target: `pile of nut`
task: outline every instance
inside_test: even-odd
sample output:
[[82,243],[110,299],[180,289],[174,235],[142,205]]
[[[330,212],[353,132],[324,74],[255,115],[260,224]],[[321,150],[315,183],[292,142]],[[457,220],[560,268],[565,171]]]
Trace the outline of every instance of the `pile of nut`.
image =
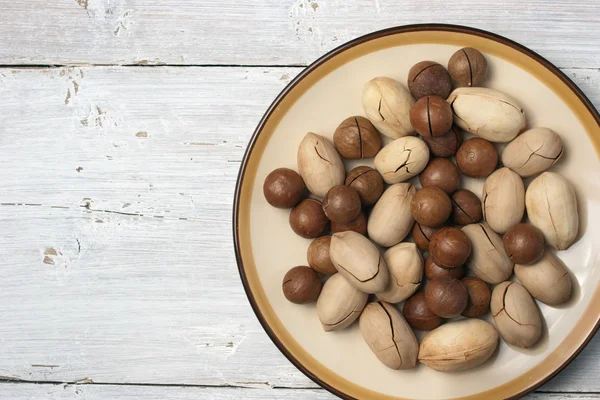
[[[568,270],[546,245],[564,251],[575,241],[578,231],[578,209],[574,190],[569,182],[556,172],[546,172],[564,153],[560,136],[549,128],[538,127],[527,130],[524,110],[513,97],[490,88],[478,87],[485,79],[487,68],[486,58],[476,48],[459,49],[449,60],[448,69],[433,61],[423,61],[411,67],[406,87],[387,76],[374,78],[364,86],[362,100],[366,117],[354,116],[345,119],[333,133],[333,143],[321,135],[308,132],[299,145],[297,158],[298,172],[281,167],[268,174],[263,187],[266,200],[274,207],[292,208],[288,220],[295,234],[313,239],[307,250],[308,266],[296,266],[283,276],[283,293],[288,300],[299,305],[317,301],[316,311],[325,331],[342,330],[359,318],[360,331],[366,343],[383,364],[394,369],[414,368],[419,361],[438,371],[458,371],[484,363],[497,348],[499,337],[512,346],[527,348],[534,346],[542,334],[543,317],[534,299],[554,307],[570,299],[572,282]],[[481,196],[460,187],[461,175],[485,180]],[[343,159],[365,159],[374,157],[373,167],[359,166],[346,173]],[[431,332],[419,343],[412,329]],[[500,156],[494,143],[508,143]],[[462,130],[475,135],[462,143]],[[482,319],[491,310],[494,325]],[[408,181],[417,175],[421,188]],[[526,188],[522,179],[536,176]],[[383,149],[381,134],[390,139]],[[529,223],[523,223],[526,210]],[[412,242],[405,241],[412,232]]]

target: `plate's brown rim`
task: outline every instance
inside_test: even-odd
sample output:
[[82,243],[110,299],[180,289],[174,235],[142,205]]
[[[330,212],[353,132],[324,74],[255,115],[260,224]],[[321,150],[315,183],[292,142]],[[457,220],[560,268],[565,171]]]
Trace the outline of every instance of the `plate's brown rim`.
[[[419,31],[443,31],[469,34],[486,38],[511,47],[540,63],[567,85],[585,106],[600,127],[600,115],[588,98],[574,82],[556,66],[539,54],[516,42],[503,36],[479,29],[459,25],[443,24],[414,24],[394,27],[367,34],[350,41],[330,51],[312,63],[301,72],[282,90],[269,107],[261,119],[250,140],[242,161],[235,188],[233,208],[233,226],[234,248],[239,274],[247,296],[252,308],[263,328],[273,342],[289,361],[304,374],[313,381],[339,397],[346,399],[354,398],[340,391],[323,381],[292,356],[287,349],[270,328],[255,300],[247,279],[241,255],[239,239],[239,199],[248,161],[259,135],[270,116],[285,96],[303,79],[319,66],[336,55],[359,44],[378,38],[395,34]],[[557,368],[543,379],[527,387],[511,398],[519,398],[533,391],[549,381],[571,363],[580,353],[591,340],[600,327],[600,318],[587,337],[575,351]]]

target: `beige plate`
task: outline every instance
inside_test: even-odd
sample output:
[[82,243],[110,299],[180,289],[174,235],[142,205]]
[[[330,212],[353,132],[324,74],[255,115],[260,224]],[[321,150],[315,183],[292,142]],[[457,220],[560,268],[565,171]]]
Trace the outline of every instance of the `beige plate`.
[[[588,100],[568,78],[546,60],[516,43],[490,33],[463,27],[443,25],[418,25],[395,28],[371,34],[351,42],[324,56],[304,71],[279,95],[258,126],[245,156],[238,181],[234,208],[234,237],[240,274],[250,301],[265,330],[283,353],[308,376],[337,395],[348,398],[413,398],[426,399],[467,398],[494,399],[516,397],[533,390],[561,370],[589,341],[597,328],[600,314],[600,260],[597,246],[600,227],[600,195],[599,160],[596,151],[600,146],[600,118]],[[559,254],[573,273],[575,292],[572,300],[562,308],[541,307],[548,328],[541,343],[530,351],[518,350],[503,343],[492,359],[481,367],[460,373],[440,373],[423,366],[407,371],[394,371],[381,364],[363,341],[356,324],[343,332],[325,333],[320,326],[314,305],[298,306],[286,301],[281,290],[282,278],[288,269],[297,265],[306,265],[306,249],[310,242],[295,235],[288,225],[288,211],[269,207],[262,194],[262,183],[268,173],[278,167],[296,168],[296,153],[299,142],[309,130],[330,138],[337,125],[349,115],[365,115],[361,105],[362,86],[374,76],[389,76],[405,84],[409,69],[415,62],[432,59],[446,66],[448,58],[459,48],[468,46],[479,49],[488,58],[490,74],[484,86],[499,89],[516,98],[525,108],[529,127],[544,126],[558,131],[565,143],[565,156],[553,169],[567,177],[574,185],[578,195],[581,224],[580,238],[570,249]],[[463,186],[480,193],[481,181],[463,180]]]

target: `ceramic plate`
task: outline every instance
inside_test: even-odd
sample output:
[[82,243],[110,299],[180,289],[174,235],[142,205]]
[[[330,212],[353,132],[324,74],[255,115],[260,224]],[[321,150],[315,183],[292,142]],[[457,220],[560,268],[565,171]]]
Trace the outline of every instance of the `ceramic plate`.
[[[411,399],[437,399],[460,398],[494,399],[517,397],[535,389],[560,371],[590,340],[598,326],[600,311],[600,259],[597,246],[600,228],[600,187],[598,150],[600,146],[600,117],[584,94],[559,70],[537,54],[505,38],[486,32],[465,27],[442,25],[417,25],[394,28],[370,34],[339,47],[312,64],[284,89],[268,110],[256,130],[244,158],[237,185],[234,209],[234,239],[240,274],[249,299],[266,332],[290,361],[312,379],[332,392],[344,398]],[[306,250],[310,242],[295,235],[288,225],[289,210],[271,208],[262,195],[262,184],[267,174],[277,167],[287,167],[297,170],[296,155],[298,144],[307,132],[312,131],[330,138],[338,124],[348,116],[364,114],[361,102],[362,88],[367,81],[377,76],[391,77],[405,84],[410,67],[421,60],[433,60],[445,65],[455,50],[467,46],[477,48],[486,55],[489,65],[489,74],[484,86],[504,91],[518,100],[525,110],[529,127],[547,126],[560,134],[564,142],[565,154],[553,169],[567,177],[576,189],[580,214],[580,231],[578,240],[569,250],[557,253],[572,273],[575,288],[571,302],[556,309],[539,304],[546,321],[542,341],[531,350],[515,349],[502,342],[492,359],[480,367],[460,373],[439,373],[422,365],[412,370],[395,371],[383,366],[363,341],[356,323],[344,331],[327,333],[321,328],[314,305],[300,306],[286,301],[281,290],[282,278],[288,269],[297,265],[306,265]],[[482,181],[463,179],[462,186],[481,194]],[[347,165],[347,169],[359,164],[371,165],[372,159]]]

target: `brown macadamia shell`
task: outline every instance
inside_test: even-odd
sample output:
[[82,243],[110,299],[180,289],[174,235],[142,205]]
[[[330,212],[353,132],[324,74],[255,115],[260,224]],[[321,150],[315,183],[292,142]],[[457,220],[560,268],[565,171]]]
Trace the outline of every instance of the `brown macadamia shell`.
[[456,165],[446,158],[433,158],[419,176],[419,180],[423,188],[428,187],[435,186],[441,189],[449,195],[457,190],[460,180],[460,174]]
[[483,217],[483,213],[481,203],[481,201],[477,195],[470,191],[465,189],[460,189],[453,193],[451,198],[453,203],[452,219],[453,223],[463,226],[466,225],[479,222]]
[[431,61],[423,61],[416,64],[410,69],[408,77],[408,86],[411,93],[417,100],[424,96],[433,95],[441,97],[445,99],[449,96],[452,88],[452,84],[450,76],[447,70],[441,64]]
[[439,266],[447,268],[455,268],[463,265],[471,253],[471,242],[465,233],[460,229],[453,227],[443,227],[435,233],[431,239],[429,251],[432,257]]
[[470,177],[477,178],[484,178],[490,175],[496,169],[498,162],[498,155],[497,151],[492,143],[482,138],[474,137],[466,141],[461,145],[456,154],[456,160],[458,167],[462,173]]
[[429,282],[425,287],[425,301],[429,309],[436,315],[443,318],[452,318],[461,314],[467,306],[468,300],[468,294],[466,289],[459,280],[448,277],[438,277]]
[[306,195],[306,186],[301,176],[295,171],[288,168],[278,168],[271,172],[265,179],[263,186],[263,193],[268,203],[274,207],[281,208],[292,208]]
[[405,301],[403,308],[403,314],[409,325],[418,330],[424,331],[433,330],[442,324],[443,320],[432,312],[427,305],[425,301],[425,295],[422,291],[416,293],[411,297]]
[[354,220],[346,224],[339,224],[333,221],[331,223],[331,229],[334,234],[339,232],[348,231],[353,231],[363,235],[367,235],[367,218],[364,212],[361,212],[358,217]]
[[448,71],[453,81],[460,87],[468,87],[479,86],[485,79],[487,72],[487,61],[481,52],[473,48],[462,48],[453,54],[450,59],[448,65]]
[[323,208],[321,202],[315,199],[309,198],[302,201],[291,210],[289,218],[290,225],[294,232],[300,236],[306,238],[316,238],[320,236],[326,231],[329,226],[329,220],[323,211]]
[[323,200],[323,210],[325,214],[330,220],[340,224],[345,224],[357,219],[361,211],[361,202],[358,193],[351,187],[343,185],[339,185],[331,188],[328,192]]
[[282,287],[283,292],[286,299],[295,304],[306,304],[316,301],[320,293],[322,286],[322,284],[316,272],[309,267],[303,266],[298,266],[289,270],[283,278]]
[[426,226],[435,227],[442,225],[448,218],[452,211],[452,204],[448,195],[442,190],[435,186],[430,186],[418,190],[412,197],[410,207],[413,218],[422,225]]
[[528,223],[520,223],[508,229],[503,238],[504,249],[509,257],[514,263],[524,265],[533,264],[540,260],[544,253],[545,245],[544,235],[540,229]]
[[483,315],[490,310],[491,292],[487,284],[482,280],[476,277],[465,277],[460,281],[467,290],[468,294],[468,301],[467,306],[462,313],[463,316],[468,317],[478,317]]
[[446,102],[445,99],[437,96],[425,96],[420,99],[411,107],[409,115],[412,126],[419,134],[425,137],[438,137],[444,135],[451,129],[453,121],[453,113],[449,103]]
[[361,159],[374,157],[380,149],[382,143],[381,136],[374,126],[367,118],[360,116],[353,116],[344,120],[335,131],[333,137],[334,145],[341,156],[347,159]]
[[322,274],[329,275],[337,273],[337,270],[331,261],[329,253],[331,238],[331,236],[322,236],[312,241],[307,250],[307,260],[310,267],[317,272]]
[[358,166],[350,171],[345,181],[345,185],[355,189],[358,193],[361,201],[364,206],[373,206],[381,196],[384,190],[384,182],[382,177],[378,171],[370,167],[364,166]]
[[425,261],[425,273],[428,280],[432,280],[438,277],[448,277],[456,279],[462,279],[466,273],[466,270],[464,266],[462,266],[450,269],[444,268],[436,264],[435,261],[431,255],[428,255]]
[[435,228],[422,225],[417,222],[414,225],[412,231],[412,236],[415,243],[419,249],[423,251],[428,251],[429,247],[430,240],[433,235],[439,228]]
[[436,157],[449,157],[455,155],[462,142],[462,137],[458,127],[453,125],[450,130],[450,131],[441,136],[433,137],[421,136],[422,140],[426,143],[429,148],[431,154]]

